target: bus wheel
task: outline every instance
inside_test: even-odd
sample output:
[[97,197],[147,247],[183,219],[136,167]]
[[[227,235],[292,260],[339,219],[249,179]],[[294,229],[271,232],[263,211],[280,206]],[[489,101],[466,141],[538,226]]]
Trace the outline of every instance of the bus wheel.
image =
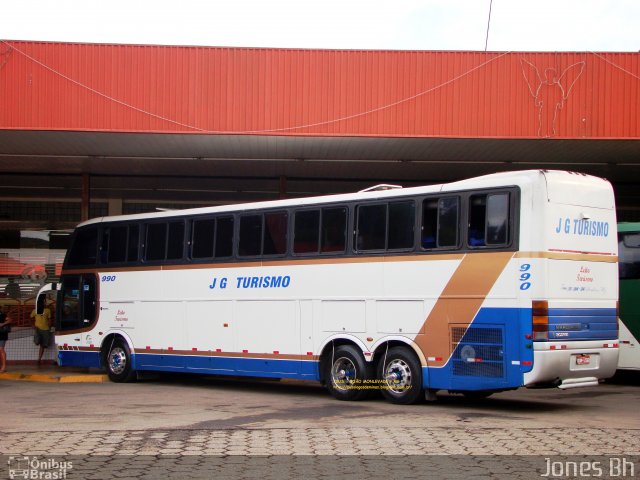
[[363,380],[370,379],[367,365],[360,351],[352,345],[343,345],[330,352],[333,356],[325,362],[325,372],[324,376],[327,388],[333,397],[339,400],[345,400],[349,401],[360,400],[365,397],[367,392],[362,388],[364,384]]
[[120,383],[132,381],[135,377],[135,371],[132,367],[131,354],[127,344],[122,338],[117,338],[107,346],[110,348],[106,351],[105,360],[108,375],[111,381]]
[[379,378],[383,396],[392,403],[399,404],[411,404],[415,403],[421,399],[423,391],[422,382],[422,369],[420,363],[414,354],[405,347],[393,347],[384,356],[379,365]]

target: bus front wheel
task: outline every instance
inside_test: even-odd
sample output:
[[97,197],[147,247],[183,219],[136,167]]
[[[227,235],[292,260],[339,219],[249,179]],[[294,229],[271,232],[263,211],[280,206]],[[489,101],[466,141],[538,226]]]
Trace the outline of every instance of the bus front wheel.
[[122,338],[117,338],[107,345],[108,349],[105,353],[105,362],[108,376],[111,381],[119,383],[128,382],[132,381],[135,377],[135,371],[132,365],[132,359],[130,350],[126,342]]
[[423,390],[422,385],[422,369],[419,361],[413,352],[404,347],[394,347],[384,354],[383,358],[379,365],[379,378],[383,396],[392,403],[399,404],[412,404],[418,402],[422,397]]
[[325,363],[325,371],[324,376],[327,388],[333,397],[339,400],[345,400],[349,401],[360,400],[366,397],[366,390],[363,388],[365,384],[364,380],[370,379],[369,370],[361,352],[356,347],[349,345],[344,345],[336,348],[330,352],[331,356]]

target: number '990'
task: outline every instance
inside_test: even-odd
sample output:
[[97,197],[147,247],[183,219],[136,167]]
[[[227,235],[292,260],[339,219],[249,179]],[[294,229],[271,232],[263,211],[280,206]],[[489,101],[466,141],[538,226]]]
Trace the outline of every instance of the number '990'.
[[116,275],[106,275],[101,277],[101,281],[104,282],[112,282],[116,280]]
[[520,267],[520,275],[519,279],[520,283],[520,290],[528,290],[531,286],[531,282],[529,281],[531,278],[531,274],[529,271],[531,267],[531,264],[522,264]]

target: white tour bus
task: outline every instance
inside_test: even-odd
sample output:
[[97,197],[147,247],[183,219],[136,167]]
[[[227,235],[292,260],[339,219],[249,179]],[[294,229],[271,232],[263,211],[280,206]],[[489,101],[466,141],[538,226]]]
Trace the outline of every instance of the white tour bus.
[[359,193],[93,219],[76,227],[59,283],[41,289],[38,304],[42,308],[47,289],[57,290],[56,337],[60,365],[105,367],[112,381],[132,381],[140,371],[168,371],[240,376],[307,379],[323,382],[335,399],[356,400],[377,389],[391,402],[405,404],[444,390],[478,397],[523,386],[556,386],[562,388],[594,385],[615,373],[618,356],[617,304],[618,294],[617,243],[614,194],[608,181],[576,172],[536,170],[489,175],[448,184],[413,188],[374,188]]

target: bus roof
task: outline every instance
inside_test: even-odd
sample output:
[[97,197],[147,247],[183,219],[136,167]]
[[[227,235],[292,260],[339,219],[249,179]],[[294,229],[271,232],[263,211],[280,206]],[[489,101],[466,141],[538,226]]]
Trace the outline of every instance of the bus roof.
[[[481,176],[445,184],[404,188],[399,188],[320,196],[225,205],[221,206],[174,210],[147,213],[94,218],[82,223],[77,227],[103,222],[128,221],[177,217],[187,215],[200,215],[212,213],[231,213],[270,208],[282,208],[311,206],[317,204],[346,202],[355,200],[378,199],[388,199],[396,197],[434,193],[444,191],[448,192],[468,190],[478,188],[488,188],[500,186],[518,186],[531,183],[540,179],[545,175],[570,175],[572,172],[547,170],[521,170],[523,171],[502,172]],[[587,175],[579,174],[591,182],[600,180],[605,183],[605,180]]]

